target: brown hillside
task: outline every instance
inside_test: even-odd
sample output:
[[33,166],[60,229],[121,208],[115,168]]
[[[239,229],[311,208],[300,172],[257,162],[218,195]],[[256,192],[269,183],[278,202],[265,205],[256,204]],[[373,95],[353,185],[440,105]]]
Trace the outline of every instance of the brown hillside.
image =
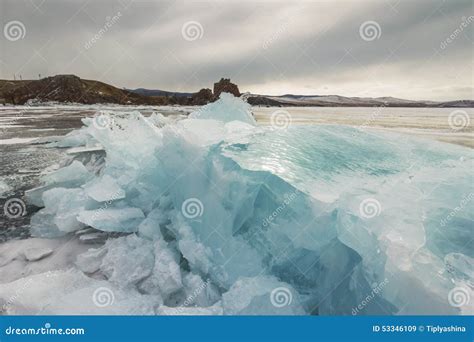
[[74,75],[59,75],[38,80],[10,81],[0,80],[0,103],[24,104],[29,100],[36,100],[42,102],[52,101],[66,103],[68,102],[88,104],[103,103],[128,104],[149,104],[154,105],[167,104],[166,98],[158,97],[148,97],[133,93],[127,90],[120,89],[102,82],[82,79]]

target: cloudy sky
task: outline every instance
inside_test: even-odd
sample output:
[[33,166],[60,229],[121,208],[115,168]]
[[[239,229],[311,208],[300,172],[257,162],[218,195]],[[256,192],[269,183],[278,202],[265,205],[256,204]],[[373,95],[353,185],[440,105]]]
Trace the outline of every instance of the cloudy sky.
[[58,74],[75,74],[83,78],[100,80],[119,87],[161,89],[177,91],[194,91],[211,85],[222,77],[229,77],[244,91],[265,94],[336,94],[348,96],[392,96],[413,99],[449,100],[454,99],[473,99],[474,13],[472,0],[455,0],[289,1],[217,1],[99,0],[0,0],[0,16],[3,34],[0,38],[0,79],[12,79],[15,74],[27,79]]

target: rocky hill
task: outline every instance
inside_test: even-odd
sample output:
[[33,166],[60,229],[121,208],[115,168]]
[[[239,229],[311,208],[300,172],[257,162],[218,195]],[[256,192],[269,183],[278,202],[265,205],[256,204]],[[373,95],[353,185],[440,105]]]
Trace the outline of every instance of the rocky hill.
[[149,90],[141,88],[133,90],[121,89],[102,82],[82,79],[74,75],[57,75],[37,80],[26,80],[22,81],[0,80],[0,104],[9,104],[22,105],[30,101],[40,102],[80,103],[85,104],[108,103],[127,105],[203,105],[216,100],[221,92],[230,92],[237,96],[241,96],[237,86],[228,79],[224,79],[214,84],[214,88],[219,93],[215,94],[209,89],[205,87],[196,93],[181,93],[158,90]]
[[74,75],[56,75],[58,76],[49,77],[38,80],[12,81],[0,80],[0,103],[20,104],[24,104],[30,101],[46,102],[77,103],[89,104],[102,103],[129,104],[167,104],[166,98],[142,96],[126,90],[120,89],[102,82],[82,79]]

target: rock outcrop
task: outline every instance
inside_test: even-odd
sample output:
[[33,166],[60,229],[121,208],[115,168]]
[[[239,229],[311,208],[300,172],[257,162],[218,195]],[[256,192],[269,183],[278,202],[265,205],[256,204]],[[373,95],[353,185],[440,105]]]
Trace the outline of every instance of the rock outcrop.
[[210,88],[203,88],[198,92],[192,95],[190,102],[191,105],[204,105],[213,101],[214,100],[214,96]]
[[239,90],[237,85],[231,82],[230,83],[230,79],[220,78],[222,79],[218,82],[214,83],[214,91],[213,91],[215,100],[216,98],[217,100],[222,92],[230,93],[239,98],[241,94]]

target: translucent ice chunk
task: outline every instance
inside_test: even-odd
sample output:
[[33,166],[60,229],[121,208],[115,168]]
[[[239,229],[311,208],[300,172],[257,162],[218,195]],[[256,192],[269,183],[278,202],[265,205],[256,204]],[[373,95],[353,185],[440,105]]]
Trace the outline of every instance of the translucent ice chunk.
[[42,186],[31,189],[25,191],[25,196],[29,204],[39,207],[43,207],[44,205],[42,197],[43,193],[48,190],[53,188],[53,186]]
[[237,315],[300,315],[305,313],[299,301],[298,293],[290,285],[280,282],[273,277],[263,276],[259,276],[252,278],[242,278],[235,283],[228,292],[224,293],[222,303],[224,310],[224,314]]
[[79,187],[89,180],[93,178],[93,173],[92,175],[80,161],[74,161],[69,165],[46,175],[42,177],[43,185],[26,191],[25,193],[28,203],[40,207],[44,207],[43,197],[43,193],[55,187],[72,188]]
[[[42,196],[42,200],[46,207],[33,215],[31,222],[31,229],[32,235],[37,236],[51,237],[60,236],[83,228],[86,226],[77,220],[78,214],[93,205],[92,201],[85,195],[82,189],[53,188],[44,192]],[[44,232],[50,226],[50,232]]]
[[86,273],[93,273],[99,270],[102,263],[102,260],[107,253],[107,248],[101,247],[103,248],[97,248],[91,249],[79,255],[78,256],[75,263],[79,269]]
[[228,93],[221,93],[219,100],[211,104],[202,107],[198,110],[190,114],[190,119],[211,119],[224,122],[239,121],[255,126],[256,122],[251,112],[251,106],[248,104]]
[[150,239],[154,239],[159,240],[163,238],[160,228],[160,225],[166,223],[166,218],[163,213],[161,209],[158,208],[151,211],[147,216],[140,224],[138,230],[140,236],[146,237]]
[[103,273],[107,276],[110,281],[122,287],[137,283],[147,277],[151,274],[154,262],[153,247],[151,242],[145,239],[142,239],[133,234],[125,237],[109,240],[106,245],[107,253],[102,260],[100,268]]
[[205,281],[198,275],[190,273],[183,278],[184,289],[185,287],[186,298],[183,304],[186,306],[209,307],[213,305],[220,300],[221,295],[217,287],[213,284],[209,280]]
[[105,201],[121,199],[125,197],[125,192],[117,183],[112,177],[108,175],[104,175],[103,177],[95,180],[86,184],[84,187],[86,194],[95,200],[99,202],[105,202]]
[[41,209],[55,214],[54,223],[60,231],[69,232],[75,231],[84,228],[84,224],[77,220],[77,215],[84,210],[92,205],[91,200],[87,197],[82,189],[53,188],[53,189],[46,191],[43,195],[43,201],[45,204],[46,209]]
[[51,185],[69,187],[75,187],[80,185],[91,179],[93,175],[87,170],[83,164],[77,161],[73,161],[70,165],[53,172],[44,176],[43,179],[47,185]]
[[209,307],[170,307],[162,305],[157,310],[157,315],[164,315],[177,316],[175,315],[184,316],[190,315],[193,316],[210,316],[221,315],[223,314],[223,310],[221,306],[216,304],[216,305]]
[[168,297],[171,294],[179,290],[183,287],[178,257],[172,250],[168,248],[166,242],[160,240],[155,241],[154,250],[155,260],[151,276],[142,284],[150,291],[154,287],[161,293],[164,298]]
[[100,208],[95,210],[85,210],[80,212],[77,218],[82,223],[103,231],[112,231],[133,232],[137,231],[140,223],[145,217],[141,209],[135,208]]
[[32,236],[36,237],[53,238],[62,236],[66,234],[66,232],[59,230],[59,229],[54,222],[55,218],[55,214],[47,211],[43,209],[39,211],[33,215],[30,221],[30,231]]
[[90,142],[92,137],[89,135],[85,129],[79,129],[81,130],[76,130],[69,133],[57,142],[50,143],[49,146],[54,147],[71,147],[84,146],[89,142]]
[[158,127],[162,127],[173,122],[172,118],[166,117],[160,113],[153,112],[151,116],[147,119],[154,125]]
[[453,274],[453,276],[461,280],[470,281],[474,280],[474,259],[470,257],[460,253],[450,253],[445,256],[444,260],[446,265],[447,270]]

